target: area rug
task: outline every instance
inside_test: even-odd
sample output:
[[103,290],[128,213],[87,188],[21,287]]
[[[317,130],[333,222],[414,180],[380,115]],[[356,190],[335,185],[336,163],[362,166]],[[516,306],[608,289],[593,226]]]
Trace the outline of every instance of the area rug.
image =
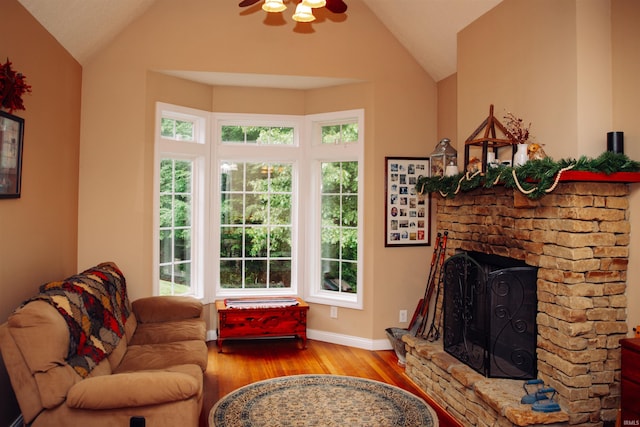
[[210,411],[209,420],[209,427],[314,426],[369,426],[373,427],[408,426],[438,427],[438,418],[433,409],[422,399],[400,388],[380,382],[357,377],[328,375],[294,375],[256,382],[235,390],[217,402]]

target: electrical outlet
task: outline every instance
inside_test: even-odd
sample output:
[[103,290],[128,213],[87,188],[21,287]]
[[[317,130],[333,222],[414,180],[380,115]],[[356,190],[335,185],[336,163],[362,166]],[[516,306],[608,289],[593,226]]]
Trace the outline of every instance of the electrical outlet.
[[337,318],[338,316],[338,307],[334,306],[331,306],[330,309],[330,318]]
[[407,318],[408,313],[407,310],[400,310],[399,313],[399,322],[404,323],[405,323],[408,321]]
[[640,338],[640,325],[639,325],[632,329],[635,331],[635,338]]

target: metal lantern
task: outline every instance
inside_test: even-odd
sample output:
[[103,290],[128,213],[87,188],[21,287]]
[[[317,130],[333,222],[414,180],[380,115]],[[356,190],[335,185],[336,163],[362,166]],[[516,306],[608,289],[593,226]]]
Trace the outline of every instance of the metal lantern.
[[444,176],[447,166],[454,166],[457,170],[457,152],[450,144],[450,140],[447,138],[443,138],[436,146],[434,150],[430,155],[430,176]]

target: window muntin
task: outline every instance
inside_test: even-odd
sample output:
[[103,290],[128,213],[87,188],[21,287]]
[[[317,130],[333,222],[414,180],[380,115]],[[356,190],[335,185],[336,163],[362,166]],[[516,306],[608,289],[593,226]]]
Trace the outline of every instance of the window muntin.
[[220,268],[219,281],[221,289],[257,289],[292,288],[292,239],[293,167],[292,163],[266,162],[241,162],[223,161],[220,170],[220,228]]
[[191,287],[192,246],[192,220],[193,197],[192,189],[193,161],[163,158],[160,165],[160,183],[159,196],[160,200],[159,219],[159,271],[160,295],[181,295],[192,294]]
[[321,126],[321,138],[322,144],[328,144],[351,143],[358,141],[358,123],[344,123],[342,124],[337,124]]
[[341,293],[357,293],[358,281],[358,162],[325,162],[321,163],[322,175],[321,204],[321,275],[321,289]]
[[192,142],[196,142],[196,121],[192,120],[188,120],[169,117],[162,117],[160,127],[160,137],[179,141]]
[[294,145],[294,127],[286,126],[257,126],[235,125],[221,125],[221,142],[224,144],[248,144],[271,145]]

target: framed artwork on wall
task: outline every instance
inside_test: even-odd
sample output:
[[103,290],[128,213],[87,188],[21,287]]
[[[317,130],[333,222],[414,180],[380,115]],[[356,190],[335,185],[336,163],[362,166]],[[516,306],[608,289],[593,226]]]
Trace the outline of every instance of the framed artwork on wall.
[[24,119],[0,110],[0,198],[19,198],[21,190],[22,150],[23,144]]
[[413,157],[385,157],[385,246],[389,247],[402,246],[430,246],[430,194],[419,194],[416,189],[416,183],[420,177],[430,176],[429,158]]

